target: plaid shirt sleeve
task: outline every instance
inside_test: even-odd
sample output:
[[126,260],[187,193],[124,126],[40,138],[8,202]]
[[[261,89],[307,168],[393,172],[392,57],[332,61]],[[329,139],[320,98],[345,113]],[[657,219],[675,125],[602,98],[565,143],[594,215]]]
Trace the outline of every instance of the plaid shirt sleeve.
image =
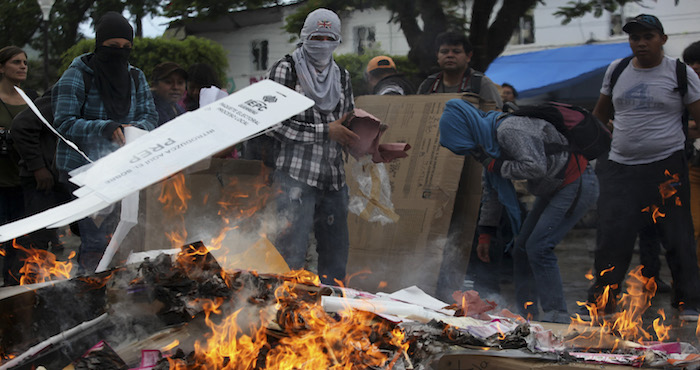
[[62,134],[79,146],[88,143],[91,137],[102,135],[103,131],[111,121],[107,119],[96,119],[90,120],[82,118],[81,110],[85,104],[86,97],[82,73],[78,68],[68,68],[61,77],[52,90],[52,105],[54,108],[54,127]]

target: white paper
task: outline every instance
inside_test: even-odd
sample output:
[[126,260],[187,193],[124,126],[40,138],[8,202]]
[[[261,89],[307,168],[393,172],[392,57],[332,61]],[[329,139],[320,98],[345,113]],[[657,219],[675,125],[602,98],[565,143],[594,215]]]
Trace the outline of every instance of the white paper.
[[75,193],[78,199],[21,220],[0,226],[0,242],[10,240],[33,231],[50,226],[63,226],[93,213],[169,176],[182,170],[195,163],[237,143],[261,133],[282,121],[313,106],[313,101],[282,85],[270,80],[263,80],[207,106],[180,116],[104,157],[85,168],[72,172],[71,182],[84,186]]
[[29,107],[45,125],[51,131],[65,143],[76,151],[89,162],[92,162],[89,157],[78,148],[76,144],[64,138],[46,119],[40,112],[39,110],[30,98],[18,87],[14,86],[20,95],[25,101]]
[[[135,192],[123,199],[121,203],[120,220],[100,261],[96,269],[97,273],[107,270],[107,269],[118,249],[129,232],[138,222],[139,196],[139,192]],[[130,125],[124,129],[125,140],[127,145],[148,132]]]
[[199,97],[200,107],[203,107],[228,96],[228,93],[214,86],[210,87],[201,88],[199,93]]
[[385,296],[392,299],[408,303],[417,305],[437,311],[450,316],[454,315],[454,310],[444,309],[450,305],[429,295],[416,286],[415,285],[389,294],[383,293],[376,293],[380,296]]
[[449,316],[415,305],[396,301],[386,300],[378,300],[350,299],[342,297],[322,296],[322,306],[326,312],[341,312],[351,308],[383,315],[388,315],[406,318],[424,323],[434,319],[439,320]]

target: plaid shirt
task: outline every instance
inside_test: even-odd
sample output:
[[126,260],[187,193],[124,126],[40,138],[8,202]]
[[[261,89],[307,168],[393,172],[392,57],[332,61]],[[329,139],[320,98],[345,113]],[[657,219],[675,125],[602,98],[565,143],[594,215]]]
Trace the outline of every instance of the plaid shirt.
[[[341,68],[345,76],[346,83],[338,105],[332,112],[325,114],[320,111],[314,106],[284,122],[269,134],[281,142],[280,152],[276,160],[276,169],[288,173],[292,178],[322,190],[340,190],[345,184],[345,178],[342,146],[329,138],[329,128],[328,124],[341,118],[345,113],[350,112],[354,109],[354,104],[349,72]],[[291,63],[284,58],[270,70],[268,78],[289,87],[293,87],[299,93],[304,94],[292,69]]]
[[[74,59],[70,66],[64,73],[52,89],[52,103],[54,114],[54,127],[67,139],[75,143],[90,159],[94,161],[116,150],[119,146],[111,141],[112,130],[104,131],[116,124],[107,117],[107,113],[93,80],[90,90],[86,97],[83,75],[85,71],[92,79],[93,71],[82,59],[85,54]],[[158,117],[148,83],[143,72],[139,71],[139,86],[137,92],[132,81],[130,110],[124,122],[118,122],[122,124],[129,124],[150,131],[156,127]],[[67,172],[88,163],[83,157],[60,140],[56,152],[56,164],[58,171]],[[129,69],[136,69],[132,65]]]

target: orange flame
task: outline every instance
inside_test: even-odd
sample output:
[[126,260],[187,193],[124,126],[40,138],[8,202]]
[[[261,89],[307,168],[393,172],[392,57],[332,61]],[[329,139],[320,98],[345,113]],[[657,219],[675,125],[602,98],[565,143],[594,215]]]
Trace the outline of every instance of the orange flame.
[[659,341],[665,341],[670,339],[669,333],[671,326],[662,324],[666,319],[665,313],[663,309],[659,309],[657,313],[661,316],[653,321],[653,327],[657,337]]
[[[598,343],[602,346],[606,337],[612,333],[625,340],[641,342],[652,340],[653,336],[643,328],[642,314],[651,306],[651,300],[655,294],[657,287],[654,278],[645,278],[641,272],[643,266],[638,266],[629,273],[630,277],[626,280],[627,292],[622,295],[616,304],[620,311],[610,315],[602,315],[606,305],[610,300],[612,291],[617,290],[616,286],[606,286],[602,293],[597,299],[596,303],[576,302],[580,306],[584,306],[589,310],[591,321],[586,321],[577,314],[571,321],[572,325],[569,329],[574,330],[574,324],[594,326],[600,324],[601,329],[586,337],[589,341],[593,335],[600,335]],[[653,321],[653,329],[659,341],[669,340],[669,326],[662,324],[665,319],[665,315],[662,309],[659,313],[661,317]],[[620,340],[615,340],[616,347]]]
[[[367,312],[350,310],[341,313],[339,317],[330,317],[318,303],[303,301],[295,291],[298,281],[284,281],[275,289],[277,321],[285,336],[274,342],[268,341],[266,328],[270,321],[270,310],[259,310],[259,323],[251,325],[245,334],[236,321],[243,309],[237,310],[216,323],[212,315],[223,315],[226,310],[223,300],[207,301],[204,306],[206,323],[213,330],[205,344],[195,342],[195,360],[201,369],[253,369],[257,368],[280,369],[325,369],[392,368],[402,355],[406,356],[409,345],[402,330],[385,321],[378,321],[375,315]],[[169,359],[170,369],[186,369],[185,365],[178,360]],[[295,272],[294,278],[308,279],[308,273]],[[388,345],[396,349],[392,359],[386,352]]]
[[58,261],[53,253],[41,249],[25,248],[18,244],[15,239],[12,243],[12,247],[23,251],[26,257],[20,260],[25,262],[23,266],[19,271],[20,275],[19,277],[20,285],[26,285],[45,282],[50,280],[61,279],[69,279],[71,270],[73,265],[70,261],[76,254],[74,250],[69,254],[68,261]]
[[167,345],[162,348],[163,351],[168,351],[178,346],[180,342],[178,341],[180,340],[174,340],[174,341]]
[[187,202],[193,197],[185,184],[185,176],[181,173],[179,173],[161,183],[161,193],[157,200],[163,204],[163,209],[167,219],[168,223],[171,227],[171,231],[166,231],[166,235],[171,242],[172,247],[178,247],[186,244],[187,233],[184,220],[184,215],[188,209]]

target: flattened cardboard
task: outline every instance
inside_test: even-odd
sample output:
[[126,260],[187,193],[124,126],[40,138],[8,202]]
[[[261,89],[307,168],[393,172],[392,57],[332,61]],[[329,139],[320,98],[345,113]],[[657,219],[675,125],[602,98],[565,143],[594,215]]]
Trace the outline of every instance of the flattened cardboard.
[[[408,96],[362,96],[355,99],[356,106],[370,113],[389,126],[382,138],[382,142],[404,142],[411,145],[408,157],[386,164],[392,187],[392,199],[396,213],[401,217],[397,223],[384,225],[366,222],[353,214],[349,215],[350,245],[348,275],[356,275],[349,281],[349,286],[368,291],[392,291],[416,284],[427,293],[442,299],[447,294],[437,294],[439,284],[442,291],[450,293],[460,287],[465,275],[478,212],[481,190],[481,166],[472,160],[454,154],[439,144],[439,121],[446,101],[463,97],[459,94],[437,94]],[[352,189],[355,181],[349,177],[348,186]],[[474,98],[468,98],[474,105],[480,104]]]
[[[275,256],[264,253],[272,247],[269,242],[261,244],[265,212],[259,212],[258,208],[271,202],[270,176],[272,171],[260,161],[250,160],[212,158],[209,168],[197,172],[184,174],[186,186],[191,196],[187,203],[187,209],[182,219],[168,215],[159,199],[163,186],[161,182],[144,190],[146,200],[142,199],[145,210],[140,216],[139,224],[143,225],[144,242],[141,247],[131,246],[133,251],[167,249],[202,240],[209,248],[214,247],[211,240],[229,228],[231,229],[221,241],[222,250],[211,252],[225,270],[236,264],[235,258],[240,258],[240,253],[250,248],[257,248],[260,261],[271,261],[270,266],[277,266]],[[183,243],[173,243],[165,234],[174,231],[181,232],[183,223],[186,230],[186,237]],[[261,249],[260,245],[268,245],[271,247]],[[125,260],[127,256],[121,256],[121,260]],[[268,206],[265,210],[275,208]],[[229,222],[224,221],[223,214]]]

